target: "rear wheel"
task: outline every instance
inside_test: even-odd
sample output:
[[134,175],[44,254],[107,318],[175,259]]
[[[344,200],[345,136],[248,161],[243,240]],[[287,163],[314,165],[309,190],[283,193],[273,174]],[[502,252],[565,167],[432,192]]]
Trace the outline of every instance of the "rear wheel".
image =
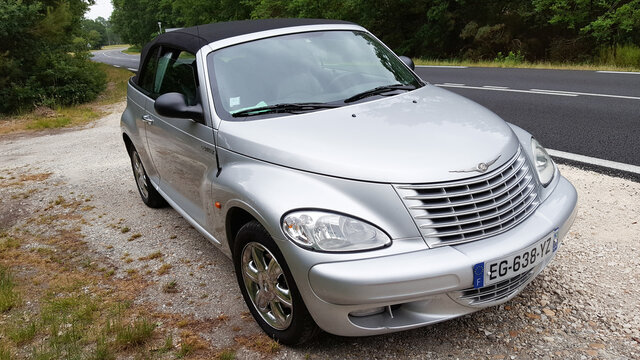
[[139,156],[135,148],[130,154],[133,172],[140,195],[144,203],[151,208],[158,208],[166,206],[166,202],[153,186],[150,182]]
[[234,262],[237,279],[244,298],[253,316],[265,333],[274,339],[284,344],[293,345],[304,343],[313,337],[319,330],[309,313],[300,295],[297,287],[281,253],[266,230],[257,221],[253,220],[243,226],[237,234],[234,246]]

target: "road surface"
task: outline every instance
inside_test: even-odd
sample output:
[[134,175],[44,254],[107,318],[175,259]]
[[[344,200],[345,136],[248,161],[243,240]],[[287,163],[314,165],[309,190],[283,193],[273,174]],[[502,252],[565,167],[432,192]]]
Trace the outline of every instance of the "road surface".
[[[630,73],[560,70],[447,67],[434,67],[418,66],[415,71],[426,81],[471,99],[495,112],[504,119],[521,127],[535,135],[545,147],[556,150],[552,155],[606,167],[620,167],[625,171],[640,175],[640,73]],[[121,53],[121,49],[95,51],[93,60],[137,71],[140,56]]]

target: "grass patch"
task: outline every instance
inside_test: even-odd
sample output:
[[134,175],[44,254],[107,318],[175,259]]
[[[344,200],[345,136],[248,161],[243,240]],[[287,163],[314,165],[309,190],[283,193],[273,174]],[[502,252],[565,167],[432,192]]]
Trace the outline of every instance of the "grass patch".
[[165,263],[157,270],[158,275],[163,275],[168,274],[170,270],[172,267],[172,265],[170,264]]
[[121,348],[126,349],[142,345],[149,341],[152,337],[156,326],[145,318],[135,320],[132,324],[123,325],[117,324],[113,329],[115,336],[115,344]]
[[128,48],[122,51],[124,53],[134,55],[140,55],[141,51],[141,48],[137,46],[129,46]]
[[176,280],[171,280],[163,285],[163,292],[168,293],[176,293],[179,291],[178,286],[178,284]]
[[139,260],[143,261],[148,260],[158,259],[162,257],[163,256],[162,252],[158,251],[157,251],[143,257],[139,257],[138,261]]
[[236,357],[236,353],[234,350],[228,349],[230,350],[224,350],[217,354],[217,356],[216,356],[218,360],[234,360]]
[[0,313],[5,312],[13,308],[18,305],[19,300],[19,296],[15,288],[16,286],[13,279],[12,275],[8,269],[0,265]]
[[126,44],[116,44],[112,45],[106,45],[101,47],[101,50],[108,50],[122,48],[127,48],[131,46],[132,45]]
[[415,65],[442,66],[458,66],[481,67],[506,68],[519,68],[542,69],[575,70],[602,71],[640,71],[640,67],[611,65],[607,64],[583,64],[563,63],[541,62],[536,62],[518,61],[516,57],[510,57],[507,55],[492,61],[477,61],[450,59],[451,60],[428,59],[414,59]]
[[0,135],[19,132],[44,130],[70,127],[83,125],[95,120],[105,115],[104,106],[120,102],[125,100],[128,79],[133,75],[130,71],[121,68],[117,68],[104,64],[98,64],[101,70],[105,72],[107,76],[107,89],[101,93],[96,100],[88,103],[79,105],[58,107],[53,109],[44,107],[40,107],[31,112],[18,115],[4,116],[0,116]]

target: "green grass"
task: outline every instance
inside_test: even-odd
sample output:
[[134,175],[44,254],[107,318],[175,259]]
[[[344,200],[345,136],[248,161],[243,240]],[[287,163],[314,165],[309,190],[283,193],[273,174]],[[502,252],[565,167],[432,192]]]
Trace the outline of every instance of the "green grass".
[[102,46],[101,50],[107,50],[121,48],[127,48],[131,46],[128,44],[115,44],[113,45],[108,45]]
[[543,69],[578,70],[587,70],[598,71],[602,70],[609,71],[640,71],[640,66],[623,66],[615,64],[609,64],[605,63],[597,64],[585,64],[563,63],[542,62],[514,61],[504,60],[506,61],[478,61],[451,59],[447,60],[435,59],[414,59],[415,65],[448,66],[490,67],[501,68],[520,68]]
[[123,51],[124,53],[134,55],[140,55],[141,51],[141,48],[136,46],[131,46],[124,50]]
[[7,337],[13,341],[17,346],[20,346],[31,341],[35,336],[37,332],[38,327],[36,322],[33,321],[23,326],[18,325],[17,327],[8,328],[6,332]]
[[2,266],[0,266],[0,313],[8,311],[18,305],[19,300],[19,296],[15,288],[16,286],[14,282],[13,278],[9,270]]
[[11,360],[13,359],[10,351],[6,349],[1,345],[0,346],[0,360]]
[[143,318],[135,320],[132,324],[123,325],[117,324],[112,328],[115,333],[115,343],[118,347],[125,348],[130,348],[142,345],[152,338],[156,325]]
[[224,350],[218,354],[217,357],[220,360],[234,360],[236,356],[235,353],[235,351],[231,350]]

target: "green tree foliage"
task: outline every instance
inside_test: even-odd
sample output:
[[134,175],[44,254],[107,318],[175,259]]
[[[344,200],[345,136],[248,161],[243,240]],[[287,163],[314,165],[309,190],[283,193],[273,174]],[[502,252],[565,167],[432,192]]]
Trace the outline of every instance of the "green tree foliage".
[[441,58],[459,58],[492,60],[511,53],[530,60],[589,61],[597,57],[603,47],[615,49],[619,45],[640,44],[640,0],[379,0],[119,0],[113,0],[115,10],[112,19],[123,39],[137,45],[142,45],[153,38],[158,31],[157,22],[161,21],[165,27],[179,27],[223,21],[253,18],[296,17],[341,19],[355,22],[369,29],[397,52],[414,57]]
[[105,75],[89,59],[85,38],[87,34],[83,33],[81,23],[89,2],[81,0],[31,0],[2,0],[0,4],[0,113],[12,112],[29,109],[37,105],[56,106],[84,102],[94,98],[105,88]]

